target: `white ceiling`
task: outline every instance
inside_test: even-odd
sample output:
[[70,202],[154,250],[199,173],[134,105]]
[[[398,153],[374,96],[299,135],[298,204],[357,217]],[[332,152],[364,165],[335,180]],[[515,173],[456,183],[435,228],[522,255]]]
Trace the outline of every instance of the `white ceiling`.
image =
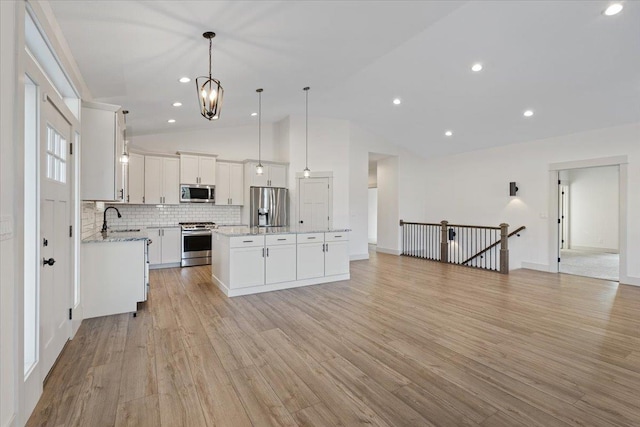
[[[452,153],[640,121],[640,3],[628,1],[619,16],[602,16],[607,1],[340,1],[311,2],[153,1],[53,1],[52,8],[94,99],[120,105],[131,111],[127,119],[131,132],[137,135],[206,127],[225,127],[256,123],[249,114],[257,109],[256,88],[263,87],[263,120],[268,122],[304,112],[304,86],[310,85],[310,115],[348,119],[393,142],[427,156]],[[215,30],[213,76],[221,80],[226,93],[220,121],[208,122],[198,112],[195,83],[182,84],[177,81],[180,76],[196,77],[207,73],[208,43],[201,35],[206,30]],[[473,74],[471,64],[482,61],[484,70]],[[525,120],[521,112],[530,107],[536,114]],[[393,106],[392,98],[401,97],[402,105]],[[171,107],[173,101],[182,101],[184,107]],[[453,138],[443,136],[448,128],[454,132]],[[167,124],[169,118],[177,119],[175,124]]]

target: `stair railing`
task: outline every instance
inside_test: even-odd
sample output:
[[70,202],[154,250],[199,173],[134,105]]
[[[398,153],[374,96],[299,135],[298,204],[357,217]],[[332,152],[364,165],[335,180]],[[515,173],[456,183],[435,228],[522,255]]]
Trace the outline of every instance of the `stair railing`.
[[489,270],[507,274],[509,270],[509,257],[508,238],[517,235],[527,227],[522,226],[509,234],[508,225],[504,223],[499,226],[484,226],[449,224],[447,220],[436,223],[405,222],[401,219],[400,224],[402,231],[402,255]]

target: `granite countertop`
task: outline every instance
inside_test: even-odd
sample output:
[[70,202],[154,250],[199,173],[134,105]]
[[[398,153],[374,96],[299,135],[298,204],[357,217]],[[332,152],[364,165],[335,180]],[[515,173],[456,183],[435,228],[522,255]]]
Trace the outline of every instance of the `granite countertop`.
[[105,233],[98,232],[86,238],[82,239],[82,243],[91,243],[114,242],[139,241],[149,239],[144,229],[139,229],[136,232],[135,229],[119,230],[111,230],[105,234]]
[[244,227],[229,228],[213,230],[218,234],[230,237],[242,236],[265,235],[291,234],[314,233],[337,232],[348,232],[352,230],[343,228],[319,229],[308,229],[296,227],[252,227],[242,226]]

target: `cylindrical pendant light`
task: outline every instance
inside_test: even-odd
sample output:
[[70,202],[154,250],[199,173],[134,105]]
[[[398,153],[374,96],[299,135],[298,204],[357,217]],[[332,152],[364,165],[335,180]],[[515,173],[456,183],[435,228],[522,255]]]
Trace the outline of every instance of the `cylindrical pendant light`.
[[120,162],[124,164],[128,163],[129,161],[129,155],[127,151],[127,146],[128,144],[126,130],[126,119],[127,115],[129,112],[128,110],[124,110],[122,111],[124,120],[123,141],[123,152],[120,158]]
[[215,32],[206,32],[202,34],[204,38],[209,39],[209,77],[203,76],[196,78],[196,83],[198,94],[201,115],[208,120],[216,120],[220,117],[220,113],[223,95],[223,89],[219,80],[212,78],[212,40],[215,36]]
[[302,175],[306,178],[309,178],[311,173],[310,169],[308,167],[308,92],[311,87],[306,87],[302,89],[305,91],[305,102],[306,106],[305,115],[305,168]]
[[258,163],[256,167],[256,174],[258,175],[262,175],[264,170],[263,166],[261,163],[261,116],[262,118],[261,109],[261,97],[263,90],[264,89],[260,88],[255,91],[258,93],[259,103],[258,113],[259,121],[258,132],[259,150]]

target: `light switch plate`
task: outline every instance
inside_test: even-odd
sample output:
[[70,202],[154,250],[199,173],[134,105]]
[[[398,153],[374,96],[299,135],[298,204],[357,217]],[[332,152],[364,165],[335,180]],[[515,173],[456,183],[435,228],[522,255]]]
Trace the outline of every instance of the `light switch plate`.
[[12,216],[2,216],[0,219],[0,241],[8,240],[14,238],[14,222]]

